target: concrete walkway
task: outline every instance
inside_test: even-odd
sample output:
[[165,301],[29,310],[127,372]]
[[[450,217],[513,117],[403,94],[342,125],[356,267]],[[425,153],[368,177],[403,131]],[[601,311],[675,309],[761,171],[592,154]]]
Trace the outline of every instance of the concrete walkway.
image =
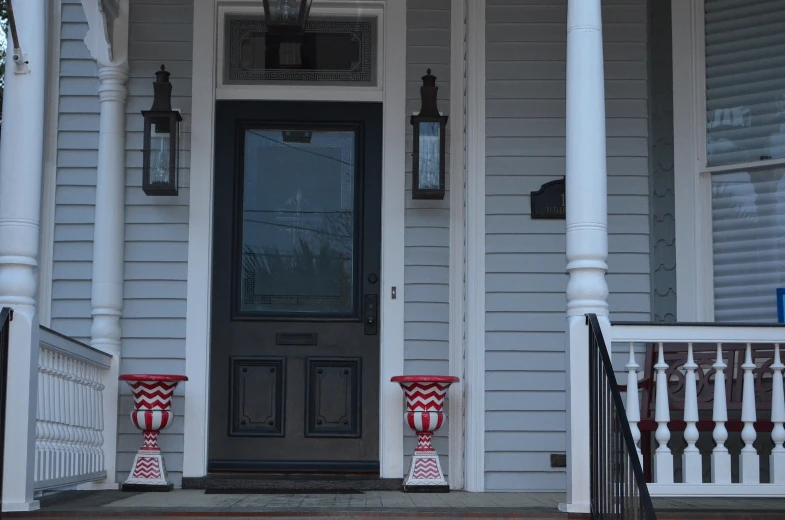
[[[69,491],[43,498],[39,512],[3,514],[1,518],[148,518],[166,518],[170,520],[181,518],[288,518],[340,517],[345,520],[367,518],[510,518],[549,519],[588,518],[582,515],[568,515],[558,511],[558,504],[565,501],[565,493],[477,493],[455,492],[440,494],[405,493],[398,491],[370,491],[341,494],[207,494],[202,490],[176,490],[169,493],[125,493],[118,491]],[[785,497],[779,498],[727,498],[655,499],[654,504],[659,519],[785,519]]]

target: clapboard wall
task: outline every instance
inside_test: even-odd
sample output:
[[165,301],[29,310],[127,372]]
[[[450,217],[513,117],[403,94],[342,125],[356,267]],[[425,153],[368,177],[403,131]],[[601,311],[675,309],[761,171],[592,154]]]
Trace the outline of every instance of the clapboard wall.
[[[565,142],[566,0],[487,0],[486,57],[486,230],[486,432],[485,483],[488,490],[563,491],[566,485],[565,469],[550,467],[550,454],[566,451],[565,334],[566,319],[565,228],[564,220],[531,220],[529,192],[565,174]],[[607,126],[609,238],[609,275],[611,316],[612,320],[650,320],[649,191],[647,80],[647,0],[605,0],[603,4]]]
[[[450,79],[450,0],[431,0],[420,2],[410,0],[407,4],[407,75],[406,104],[407,108],[405,230],[405,326],[405,373],[410,374],[430,374],[447,375],[449,360],[449,239],[450,230],[449,191],[441,201],[431,200],[411,200],[412,145],[412,128],[407,118],[420,110],[421,102],[420,94],[421,80],[428,68],[437,79],[439,111],[449,115]],[[441,464],[444,471],[448,469],[447,423],[434,437],[434,445],[442,457]],[[404,469],[408,469],[409,458],[416,445],[416,436],[406,427],[404,448],[406,455]],[[449,155],[446,165],[447,175],[447,186],[449,190]],[[446,147],[449,151],[449,133]]]
[[[130,0],[129,93],[126,109],[125,236],[124,265],[124,304],[122,321],[122,372],[163,372],[184,373],[188,216],[188,185],[192,36],[192,0]],[[52,328],[82,341],[90,341],[91,290],[96,170],[100,105],[98,94],[98,68],[83,41],[87,25],[80,0],[62,0],[60,87],[53,279]],[[178,197],[146,197],[141,189],[142,110],[151,108],[153,75],[163,62],[171,73],[174,87],[173,106],[182,109],[185,118],[180,193]],[[125,479],[141,441],[140,434],[127,418],[133,404],[127,386],[122,384],[118,415],[118,478]],[[183,423],[181,415],[177,415],[173,426],[161,435],[160,443],[167,455],[167,467],[174,482],[179,483],[182,469]],[[183,406],[180,390],[174,406],[175,414],[182,414]]]
[[[125,275],[123,321],[123,357],[121,370],[128,372],[156,371],[179,374],[185,372],[185,330],[188,235],[191,104],[192,38],[193,0],[130,0],[129,55],[130,77],[128,84],[129,95],[126,107],[126,156]],[[161,63],[172,73],[170,80],[173,85],[172,107],[183,112],[179,193],[176,197],[148,197],[142,190],[142,110],[149,110],[153,100],[153,81]],[[174,403],[175,423],[159,437],[159,443],[166,454],[167,469],[176,485],[182,477],[183,441],[183,390],[179,388]],[[126,417],[133,404],[127,385],[121,388],[118,452],[118,471],[123,479],[131,467],[139,442],[139,434]]]

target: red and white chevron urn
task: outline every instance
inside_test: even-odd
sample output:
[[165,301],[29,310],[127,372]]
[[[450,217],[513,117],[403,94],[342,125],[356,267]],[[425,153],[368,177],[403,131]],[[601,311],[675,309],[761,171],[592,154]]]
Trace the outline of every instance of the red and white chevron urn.
[[438,455],[431,442],[432,435],[446,422],[446,416],[442,411],[446,394],[451,384],[459,382],[459,378],[454,376],[414,375],[416,376],[395,376],[390,381],[399,383],[404,392],[407,410],[405,421],[418,435],[418,443],[411,461],[408,473],[403,485],[404,491],[419,492],[449,492],[449,487],[441,468]]
[[187,380],[187,376],[159,374],[127,374],[120,376],[120,380],[128,383],[132,390],[134,401],[134,408],[130,416],[134,425],[144,432],[144,441],[136,455],[131,472],[123,485],[123,491],[170,491],[174,486],[168,480],[163,456],[157,442],[159,432],[171,426],[175,415],[171,410],[172,397],[179,382]]

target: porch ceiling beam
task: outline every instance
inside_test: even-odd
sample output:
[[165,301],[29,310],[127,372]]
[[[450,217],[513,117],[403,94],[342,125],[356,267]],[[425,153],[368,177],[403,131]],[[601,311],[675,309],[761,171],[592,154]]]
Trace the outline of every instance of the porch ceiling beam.
[[121,15],[120,0],[81,0],[89,28],[86,34],[84,41],[93,58],[101,64],[109,65],[118,59],[114,43],[117,39],[115,32],[115,22]]

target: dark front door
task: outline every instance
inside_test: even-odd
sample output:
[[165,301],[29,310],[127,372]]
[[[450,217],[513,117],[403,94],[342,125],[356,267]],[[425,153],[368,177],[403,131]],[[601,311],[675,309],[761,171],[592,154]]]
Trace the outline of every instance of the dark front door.
[[217,103],[212,288],[209,471],[379,471],[379,316],[381,201],[382,110],[379,104],[342,103],[226,101]]

